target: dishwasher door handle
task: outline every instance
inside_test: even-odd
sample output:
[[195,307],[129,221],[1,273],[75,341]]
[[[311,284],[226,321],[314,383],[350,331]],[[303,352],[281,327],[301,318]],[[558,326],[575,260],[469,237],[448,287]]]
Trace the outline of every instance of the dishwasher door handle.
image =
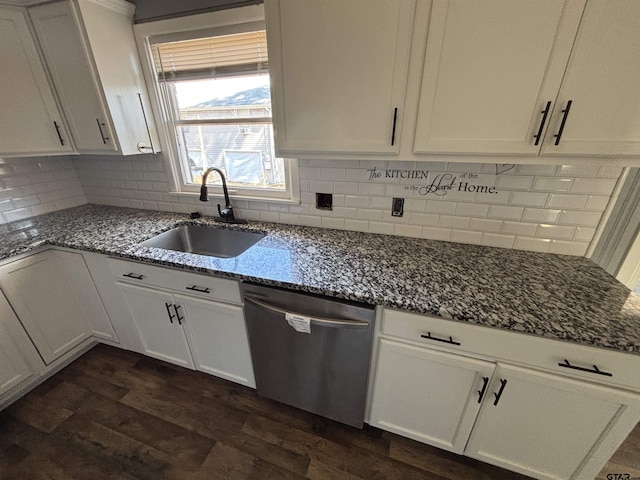
[[365,328],[369,326],[369,322],[362,321],[338,319],[332,319],[305,315],[285,310],[269,304],[248,295],[245,295],[244,299],[248,302],[260,307],[283,315],[290,314],[298,315],[310,318],[310,321],[317,325],[336,328]]

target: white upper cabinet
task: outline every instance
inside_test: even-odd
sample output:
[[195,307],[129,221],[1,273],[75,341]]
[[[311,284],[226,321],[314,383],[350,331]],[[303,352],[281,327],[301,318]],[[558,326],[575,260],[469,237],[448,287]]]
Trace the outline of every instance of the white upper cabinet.
[[462,0],[434,0],[431,14],[415,135],[414,154],[439,153],[474,154],[615,156],[640,155],[640,117],[638,85],[640,81],[640,64],[637,60],[637,52],[640,48],[640,2],[629,0],[540,0],[535,2],[504,0],[469,2]]
[[74,150],[64,122],[40,59],[37,48],[32,36],[24,9],[4,6],[0,6],[0,85],[0,155],[40,155],[69,153]]
[[[432,9],[418,114],[414,149],[416,153],[492,153],[537,155],[546,126],[548,122],[580,19],[584,1],[559,0],[518,1],[508,0],[490,0],[479,2],[455,0],[434,0]],[[541,137],[537,145],[534,137],[540,130]]]
[[133,5],[119,0],[98,1],[94,0],[78,0],[59,2],[32,7],[29,11],[56,90],[68,119],[78,151],[84,153],[119,153],[124,155],[156,152],[158,143],[132,30]]
[[636,0],[588,0],[557,100],[551,127],[555,135],[561,127],[564,108],[571,102],[559,144],[555,146],[555,138],[546,138],[542,153],[548,155],[608,155],[613,156],[640,155],[640,11],[640,3]]
[[265,5],[276,149],[280,156],[310,153],[397,154],[402,123],[415,4],[415,0],[306,0],[302,1],[266,0]]

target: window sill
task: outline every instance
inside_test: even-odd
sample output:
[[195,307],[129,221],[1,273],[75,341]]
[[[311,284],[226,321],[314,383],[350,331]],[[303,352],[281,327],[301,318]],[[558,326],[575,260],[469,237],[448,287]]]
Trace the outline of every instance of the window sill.
[[[235,200],[251,201],[268,203],[279,204],[300,205],[300,199],[273,198],[265,197],[257,197],[241,195],[237,195],[230,192],[231,204]],[[193,192],[183,192],[171,191],[167,193],[173,196],[187,198],[199,197],[199,193]],[[223,193],[209,192],[209,198],[223,198]]]

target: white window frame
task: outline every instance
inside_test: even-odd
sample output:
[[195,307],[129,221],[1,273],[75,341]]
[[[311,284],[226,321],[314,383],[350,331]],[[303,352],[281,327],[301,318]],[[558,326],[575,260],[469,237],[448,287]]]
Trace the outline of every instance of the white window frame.
[[[199,195],[199,186],[186,184],[183,180],[183,176],[176,135],[172,119],[167,114],[163,105],[163,95],[155,71],[152,53],[151,38],[172,35],[188,32],[196,32],[211,36],[225,34],[244,24],[264,24],[264,9],[263,4],[249,6],[134,25],[134,33],[145,79],[158,129],[161,144],[170,179],[171,192],[180,195]],[[300,203],[299,173],[297,159],[285,158],[286,190],[244,189],[233,187],[228,191],[236,198],[241,199],[293,203]],[[211,194],[222,195],[222,187],[210,184],[209,189]]]

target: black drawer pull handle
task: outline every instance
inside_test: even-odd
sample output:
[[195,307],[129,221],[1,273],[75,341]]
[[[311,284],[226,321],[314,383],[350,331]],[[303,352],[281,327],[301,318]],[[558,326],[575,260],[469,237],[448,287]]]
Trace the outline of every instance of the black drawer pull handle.
[[61,145],[64,146],[65,144],[63,139],[61,133],[60,127],[56,121],[54,121],[54,126],[58,137]]
[[195,285],[193,286],[189,286],[185,288],[188,290],[189,290],[202,293],[211,293],[210,289],[208,287],[202,288]]
[[536,135],[534,135],[535,141],[534,145],[538,146],[541,138],[541,137],[547,118],[552,102],[548,101],[544,110],[539,113],[543,114],[540,125],[538,131]]
[[173,323],[173,319],[176,317],[171,313],[170,307],[173,305],[170,303],[165,303],[165,304],[170,321],[170,323],[174,324]]
[[558,363],[558,366],[586,372],[611,377],[614,375],[609,372],[602,371],[594,364],[592,369],[571,365],[569,361],[565,358],[564,363]]
[[572,104],[572,100],[569,100],[564,110],[562,110],[563,115],[561,123],[557,134],[554,135],[556,139],[554,144],[556,145],[556,146],[560,144],[560,142],[568,115]]
[[494,392],[495,399],[493,405],[497,406],[505,387],[507,383],[507,379],[501,379],[500,381],[501,385],[499,391],[496,393]]
[[132,278],[134,279],[141,280],[145,277],[144,276],[140,274],[129,273],[121,275],[124,277]]
[[481,403],[484,395],[486,391],[488,385],[489,377],[483,377],[483,385],[481,390],[478,390],[479,397],[478,399],[478,403]]
[[391,146],[394,146],[395,142],[396,132],[397,119],[398,107],[394,108],[393,119],[392,131],[391,142]]
[[176,314],[177,320],[180,325],[182,325],[182,320],[184,320],[184,317],[180,316],[179,310],[181,307],[181,305],[175,305],[174,303],[174,310]]
[[444,339],[431,336],[431,332],[428,332],[427,335],[421,335],[421,338],[423,338],[431,340],[445,343],[459,346],[462,344],[461,343],[454,341],[451,336],[447,339]]
[[100,134],[103,142],[103,144],[107,145],[107,140],[109,140],[109,137],[106,137],[104,134],[102,127],[107,125],[105,124],[100,122],[100,121],[97,117],[96,119],[97,125],[99,129]]

